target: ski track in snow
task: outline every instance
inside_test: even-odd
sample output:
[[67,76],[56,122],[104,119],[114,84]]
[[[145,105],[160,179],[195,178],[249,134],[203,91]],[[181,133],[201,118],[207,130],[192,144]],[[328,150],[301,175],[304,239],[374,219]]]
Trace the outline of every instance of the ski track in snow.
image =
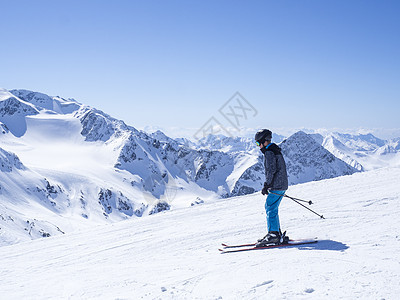
[[316,203],[310,207],[327,218],[323,221],[286,197],[280,208],[281,225],[291,238],[319,238],[319,243],[295,247],[263,250],[220,255],[218,250],[222,242],[233,243],[253,242],[265,234],[264,197],[258,194],[219,200],[189,208],[177,209],[142,218],[105,225],[100,225],[88,230],[7,246],[0,248],[0,284],[1,298],[12,299],[240,299],[396,299],[400,293],[398,283],[400,279],[400,223],[398,219],[400,208],[400,189],[398,183],[400,168],[386,168],[333,179],[291,186],[286,194],[299,198],[311,200]]

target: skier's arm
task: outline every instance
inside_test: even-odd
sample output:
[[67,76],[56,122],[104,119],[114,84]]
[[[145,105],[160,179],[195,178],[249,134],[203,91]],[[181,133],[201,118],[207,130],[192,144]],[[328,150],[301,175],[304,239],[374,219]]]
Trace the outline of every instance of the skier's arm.
[[271,186],[274,174],[276,173],[276,161],[273,152],[269,151],[268,150],[265,154],[265,169],[266,181],[267,186]]

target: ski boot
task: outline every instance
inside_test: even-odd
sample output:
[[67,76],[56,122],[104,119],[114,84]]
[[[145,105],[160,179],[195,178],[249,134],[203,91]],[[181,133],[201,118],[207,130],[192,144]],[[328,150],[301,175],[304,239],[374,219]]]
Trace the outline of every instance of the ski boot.
[[261,239],[256,243],[256,247],[262,247],[270,245],[272,245],[287,244],[289,240],[289,237],[286,236],[286,230],[283,234],[279,231],[270,231],[272,232],[268,232],[268,233],[265,237]]

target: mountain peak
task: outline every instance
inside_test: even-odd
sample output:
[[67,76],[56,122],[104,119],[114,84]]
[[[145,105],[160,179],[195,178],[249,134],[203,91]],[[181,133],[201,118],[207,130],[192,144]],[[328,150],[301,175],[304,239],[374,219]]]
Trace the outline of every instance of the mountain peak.
[[46,110],[61,114],[69,114],[74,112],[78,110],[82,105],[77,102],[76,100],[72,99],[66,100],[58,96],[56,97],[51,97],[45,94],[28,90],[20,89],[10,90],[10,93],[22,100],[32,104],[40,111],[42,110]]
[[16,136],[19,137],[25,134],[27,127],[25,118],[26,116],[39,114],[39,112],[34,105],[19,98],[15,96],[11,93],[3,89],[0,92],[0,120],[7,128],[12,133]]
[[331,178],[343,175],[349,175],[359,171],[336,157],[318,143],[309,135],[300,130],[288,138],[280,144],[286,161],[290,184],[301,183],[318,180]]

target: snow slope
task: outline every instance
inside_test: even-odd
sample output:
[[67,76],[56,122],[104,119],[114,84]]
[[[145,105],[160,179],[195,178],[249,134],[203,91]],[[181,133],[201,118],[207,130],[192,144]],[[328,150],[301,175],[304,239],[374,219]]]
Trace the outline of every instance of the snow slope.
[[221,242],[234,243],[251,242],[262,236],[265,230],[264,198],[258,193],[250,195],[218,200],[189,208],[183,208],[146,217],[98,226],[88,230],[7,246],[0,248],[0,285],[1,297],[5,299],[93,299],[343,299],[396,299],[400,293],[400,235],[400,223],[398,219],[400,208],[400,168],[386,168],[351,175],[291,186],[288,191],[288,195],[311,200],[315,203],[312,208],[325,215],[324,221],[285,197],[281,205],[281,224],[291,238],[319,237],[319,243],[306,246],[219,255],[218,248]]

